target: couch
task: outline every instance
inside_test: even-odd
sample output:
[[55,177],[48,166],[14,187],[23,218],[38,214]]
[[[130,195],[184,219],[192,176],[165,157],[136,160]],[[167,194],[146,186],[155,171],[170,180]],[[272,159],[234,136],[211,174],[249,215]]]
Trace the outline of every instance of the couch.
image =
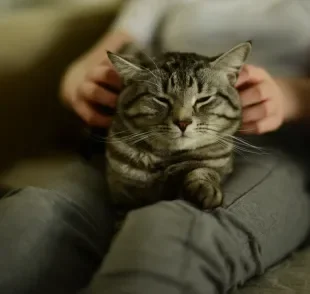
[[1,91],[0,124],[1,141],[0,148],[0,163],[1,183],[17,186],[32,185],[41,185],[59,170],[61,166],[72,159],[76,154],[72,152],[80,142],[81,136],[81,122],[60,104],[58,97],[58,86],[61,74],[71,61],[75,59],[94,43],[104,31],[112,20],[119,5],[120,1],[106,0],[99,5],[64,5],[46,6],[23,10],[19,9],[13,12],[2,15],[0,21],[0,34],[1,38],[0,55],[0,87]]
[[[108,27],[119,7],[121,1],[105,0],[99,5],[75,5],[43,7],[23,10],[3,15],[0,20],[0,132],[1,136],[0,153],[0,183],[12,186],[21,187],[29,185],[44,187],[51,178],[57,176],[66,164],[79,156],[77,151],[82,139],[82,124],[77,117],[63,107],[58,99],[58,85],[61,74],[69,63],[91,46]],[[287,293],[306,294],[310,293],[310,251],[306,249],[294,254],[278,265],[268,271],[266,275],[252,280],[239,290],[239,294],[274,294]]]

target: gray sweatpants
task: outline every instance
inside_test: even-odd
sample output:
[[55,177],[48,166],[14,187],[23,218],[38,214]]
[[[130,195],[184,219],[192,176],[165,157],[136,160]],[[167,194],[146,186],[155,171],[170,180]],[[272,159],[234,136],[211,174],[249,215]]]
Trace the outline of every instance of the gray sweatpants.
[[85,293],[100,294],[134,293],[163,294],[189,293],[202,294],[225,293],[229,290],[242,284],[251,277],[260,274],[294,250],[306,239],[310,225],[309,197],[305,189],[305,179],[303,169],[290,157],[279,155],[257,155],[253,154],[238,158],[235,174],[225,186],[225,205],[211,213],[204,213],[179,200],[160,203],[134,211],[128,217],[122,230],[112,241],[113,212],[106,201],[106,186],[102,177],[96,170],[84,162],[73,163],[65,172],[59,181],[52,184],[50,189],[42,189],[31,187],[14,192],[0,201],[0,294],[48,294],[77,293],[78,289],[87,288]]

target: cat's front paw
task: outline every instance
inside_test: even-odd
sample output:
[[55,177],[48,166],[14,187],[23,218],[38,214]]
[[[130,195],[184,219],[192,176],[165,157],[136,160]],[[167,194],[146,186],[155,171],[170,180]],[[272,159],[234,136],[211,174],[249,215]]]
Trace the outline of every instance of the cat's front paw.
[[220,188],[216,183],[217,182],[212,183],[209,179],[205,179],[202,177],[197,178],[192,176],[194,175],[189,174],[185,181],[184,192],[183,197],[189,201],[198,205],[201,209],[206,210],[215,208],[222,205],[223,200],[223,196],[222,192]]

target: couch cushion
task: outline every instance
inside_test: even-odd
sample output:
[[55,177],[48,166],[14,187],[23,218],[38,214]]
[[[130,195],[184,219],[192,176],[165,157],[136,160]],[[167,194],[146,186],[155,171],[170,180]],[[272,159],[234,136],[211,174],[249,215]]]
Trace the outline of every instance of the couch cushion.
[[37,157],[24,159],[19,161],[10,168],[6,170],[0,174],[0,183],[6,185],[16,187],[35,186],[40,187],[44,187],[51,181],[57,177],[62,171],[66,165],[78,158],[78,155],[74,153],[64,152],[56,152],[58,153],[47,154]]
[[0,172],[6,165],[10,165],[22,157],[39,153],[43,150],[50,149],[50,145],[75,145],[80,135],[80,121],[62,106],[58,98],[60,79],[68,65],[97,41],[109,26],[115,15],[120,1],[116,0],[102,0],[102,4],[98,5],[66,6],[66,8],[42,8],[22,10],[9,14],[1,15],[0,22],[0,37],[1,41],[0,56],[0,131],[1,135],[0,154]]

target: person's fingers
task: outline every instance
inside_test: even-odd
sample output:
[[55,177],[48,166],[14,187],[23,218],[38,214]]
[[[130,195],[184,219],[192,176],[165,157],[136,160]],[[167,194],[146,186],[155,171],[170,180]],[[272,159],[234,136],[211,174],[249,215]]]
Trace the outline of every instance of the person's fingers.
[[281,120],[279,116],[273,115],[274,116],[270,116],[258,121],[242,124],[242,125],[239,131],[245,134],[256,134],[258,135],[273,131],[277,129],[278,129],[281,124]]
[[84,102],[80,102],[80,103],[76,105],[75,109],[78,114],[89,126],[102,127],[108,127],[111,123],[112,117],[108,116],[104,116],[96,111],[88,104]]
[[276,111],[276,102],[275,104],[273,100],[268,100],[261,103],[257,104],[256,105],[247,107],[243,109],[242,117],[243,123],[255,122],[269,116],[273,115]]
[[87,100],[92,102],[101,104],[112,108],[116,107],[117,95],[91,82],[84,82],[79,89],[79,93],[78,94],[87,99]]
[[265,81],[263,82],[258,84],[242,91],[240,93],[241,104],[243,108],[260,103],[266,100],[272,95],[271,91],[271,87],[269,81]]
[[122,84],[121,79],[116,71],[111,68],[107,65],[100,65],[91,70],[87,75],[87,79],[88,79],[104,87],[108,87],[108,90],[112,89],[115,92],[119,92],[121,88]]
[[250,123],[243,123],[240,128],[239,131],[241,133],[250,135],[252,134],[256,134],[256,122],[252,122]]
[[262,81],[267,77],[269,76],[267,72],[264,70],[258,67],[251,65],[246,65],[248,64],[244,65],[240,73],[236,83],[235,86],[237,88],[249,83],[252,84],[258,83]]

